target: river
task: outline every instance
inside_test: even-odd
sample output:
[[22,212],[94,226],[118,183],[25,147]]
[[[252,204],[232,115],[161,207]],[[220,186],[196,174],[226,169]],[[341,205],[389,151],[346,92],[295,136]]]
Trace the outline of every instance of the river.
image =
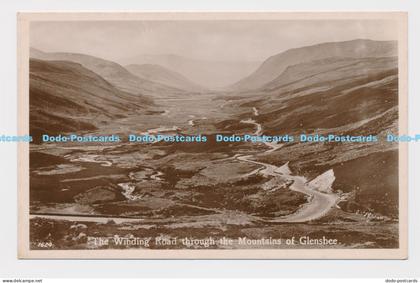
[[[289,189],[298,192],[302,193],[308,196],[308,202],[303,205],[294,213],[289,215],[268,220],[270,222],[288,223],[293,222],[305,222],[317,219],[325,215],[331,208],[335,206],[339,198],[335,193],[322,193],[323,188],[314,188],[309,185],[305,177],[293,175],[289,168],[287,163],[280,167],[267,163],[254,160],[254,155],[246,155],[238,154],[230,158],[245,162],[260,165],[260,168],[244,175],[249,176],[255,174],[261,174],[265,176],[280,176],[290,182]],[[121,217],[108,216],[80,215],[31,215],[32,218],[37,217],[74,221],[89,221],[105,223],[111,219],[120,223],[127,221],[141,221],[141,219],[133,219]],[[98,155],[94,155],[84,154],[70,160],[71,162],[95,162],[107,167],[112,166],[112,161],[104,160]],[[129,200],[137,200],[142,197],[133,195],[135,188],[135,184],[131,182],[117,184],[122,188],[124,196]],[[171,127],[162,127],[150,129],[143,134],[157,134],[161,132],[176,131],[180,129],[176,126]],[[254,135],[262,136],[263,128],[261,124],[251,118],[240,122],[254,125],[256,129]],[[281,148],[285,144],[277,143],[264,142],[268,149],[262,153],[268,154]],[[162,172],[156,171],[150,174],[149,178],[155,181],[161,181]],[[253,107],[253,116],[259,116],[258,108]],[[188,124],[193,127],[195,125],[192,119]],[[162,115],[167,116],[171,111],[167,110]],[[134,173],[130,175],[130,179],[134,178]],[[140,177],[143,179],[147,176]]]

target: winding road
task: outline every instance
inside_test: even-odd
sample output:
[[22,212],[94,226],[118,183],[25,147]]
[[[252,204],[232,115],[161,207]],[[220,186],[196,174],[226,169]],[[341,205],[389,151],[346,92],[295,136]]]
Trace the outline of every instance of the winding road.
[[[270,164],[253,160],[253,155],[236,155],[235,158],[241,161],[263,166],[261,169],[252,171],[255,173],[259,173],[268,176],[280,176],[289,180],[292,182],[289,188],[291,190],[302,193],[308,196],[308,202],[303,205],[294,213],[283,217],[279,217],[269,221],[269,222],[280,223],[297,223],[306,222],[317,219],[325,215],[332,208],[336,206],[339,196],[333,193],[323,193],[316,189],[323,189],[321,188],[314,188],[309,185],[306,178],[301,176],[292,175],[287,164],[280,167]],[[260,136],[263,130],[262,125],[251,119],[243,120],[240,122],[256,125],[256,130],[254,134]],[[282,147],[284,144],[271,143],[265,142],[264,144],[270,148],[263,153],[270,153]],[[258,116],[258,110],[253,107],[254,116]]]
[[[295,213],[280,217],[263,221],[275,223],[299,223],[306,222],[320,218],[330,211],[332,207],[336,206],[339,196],[333,193],[325,193],[320,191],[328,191],[309,185],[306,177],[293,175],[289,168],[287,163],[280,167],[267,163],[254,160],[254,155],[246,155],[238,154],[229,158],[262,166],[243,176],[250,176],[256,174],[261,174],[265,176],[281,177],[290,183],[289,189],[307,195],[308,202],[298,208]],[[72,215],[40,214],[31,214],[31,218],[41,217],[53,219],[77,221],[89,221],[105,223],[111,219],[119,223],[130,221],[141,221],[142,219],[126,217],[86,215]],[[103,160],[97,155],[82,155],[69,161],[76,162],[95,162],[107,167],[112,165],[112,161]],[[119,184],[128,200],[137,200],[139,197],[133,195],[135,188],[131,182]],[[254,135],[261,136],[263,132],[263,126],[251,118],[250,119],[239,121],[242,123],[253,124],[256,128]],[[145,134],[156,134],[160,132],[179,130],[179,127],[173,126],[172,128],[164,127],[149,129]],[[263,142],[269,148],[262,153],[268,154],[281,148],[285,144],[277,143]],[[162,172],[156,171],[149,177],[156,181],[161,180]],[[253,116],[259,116],[258,109],[253,106]],[[188,124],[194,127],[194,120],[189,120]],[[171,111],[167,110],[162,115],[167,116]]]

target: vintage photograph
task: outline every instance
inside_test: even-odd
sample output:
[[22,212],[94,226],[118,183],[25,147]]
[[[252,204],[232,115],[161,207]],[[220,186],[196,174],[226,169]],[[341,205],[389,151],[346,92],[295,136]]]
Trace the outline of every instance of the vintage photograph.
[[19,132],[31,136],[31,143],[19,144],[19,231],[20,239],[19,256],[25,258],[405,258],[407,254],[406,146],[397,141],[406,131],[406,83],[407,78],[406,15],[401,13],[192,13],[19,13]]

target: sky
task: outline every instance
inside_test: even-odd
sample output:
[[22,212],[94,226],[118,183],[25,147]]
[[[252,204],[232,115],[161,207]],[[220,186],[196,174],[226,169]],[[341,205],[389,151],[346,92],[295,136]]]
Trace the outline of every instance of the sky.
[[83,53],[96,56],[115,61],[140,55],[161,54],[174,54],[195,59],[211,61],[248,61],[261,62],[271,56],[292,48],[300,47],[325,42],[350,40],[360,38],[379,40],[397,40],[397,26],[392,21],[378,20],[291,20],[251,21],[247,20],[225,21],[181,21],[84,21],[32,22],[30,32],[31,46],[47,52],[66,52]]

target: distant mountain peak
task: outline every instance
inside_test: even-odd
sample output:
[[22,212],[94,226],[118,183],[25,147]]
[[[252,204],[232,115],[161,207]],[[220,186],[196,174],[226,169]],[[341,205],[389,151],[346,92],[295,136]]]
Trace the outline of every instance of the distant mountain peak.
[[157,64],[145,63],[147,64],[132,64],[125,66],[129,71],[140,78],[152,81],[158,83],[166,85],[179,89],[196,92],[201,92],[205,90],[205,88],[191,81],[191,80],[179,73]]
[[231,61],[209,60],[196,59],[174,54],[140,54],[140,55],[128,58],[124,58],[118,61],[124,65],[140,65],[149,64],[161,66],[177,73],[187,78],[195,84],[202,86],[209,89],[218,89],[230,84],[252,73],[260,64],[260,62],[241,62]]

